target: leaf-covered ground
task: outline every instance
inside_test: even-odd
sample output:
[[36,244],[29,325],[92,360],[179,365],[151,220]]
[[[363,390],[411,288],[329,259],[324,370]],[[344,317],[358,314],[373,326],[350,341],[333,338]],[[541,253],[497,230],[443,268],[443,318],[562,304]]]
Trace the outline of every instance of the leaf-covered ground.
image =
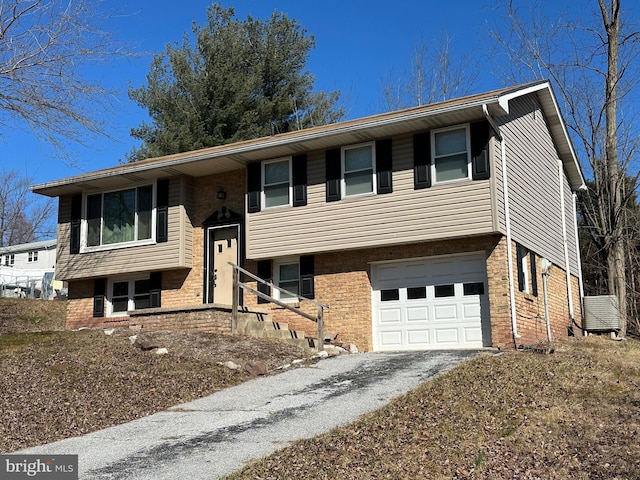
[[158,356],[154,351],[143,351],[133,346],[128,337],[136,332],[121,329],[109,337],[101,331],[79,331],[54,331],[0,334],[0,454],[93,431],[157,412],[174,405],[206,395],[249,379],[248,374],[222,366],[218,362],[232,361],[239,365],[252,361],[262,361],[271,369],[313,353],[281,342],[237,336],[157,332],[152,334],[170,353]]
[[632,340],[620,342],[599,338],[576,338],[555,343],[555,353],[548,355],[525,352],[515,352],[498,355],[484,354],[398,399],[386,407],[318,438],[299,442],[238,472],[232,479],[529,479],[640,479],[640,343]]

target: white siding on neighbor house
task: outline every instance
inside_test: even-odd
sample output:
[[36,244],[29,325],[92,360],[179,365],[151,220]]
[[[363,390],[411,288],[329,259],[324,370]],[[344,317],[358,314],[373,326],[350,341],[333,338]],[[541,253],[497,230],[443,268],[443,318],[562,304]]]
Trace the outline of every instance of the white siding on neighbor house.
[[185,209],[185,196],[186,180],[182,177],[171,179],[169,194],[169,209],[168,242],[135,246],[70,255],[70,236],[71,197],[61,197],[59,203],[58,246],[57,269],[56,278],[60,280],[69,280],[180,268],[190,268],[192,264],[192,228]]
[[413,166],[413,135],[393,138],[393,192],[388,194],[368,195],[346,198],[336,202],[325,202],[325,152],[308,152],[308,205],[301,207],[283,207],[267,209],[247,216],[247,258],[254,259],[382,246],[388,246],[484,234],[493,232],[491,180],[472,181],[466,180],[414,191]]
[[[533,94],[510,101],[510,115],[496,118],[505,141],[508,173],[509,203],[511,230],[513,240],[542,256],[547,258],[560,267],[565,268],[560,190],[558,166],[558,155],[536,96]],[[565,197],[569,199],[571,190],[565,180]],[[575,235],[570,235],[572,246],[569,250],[575,252]],[[568,211],[570,205],[566,199],[565,207]]]
[[570,271],[572,275],[578,276],[578,262],[577,257],[578,245],[575,232],[575,216],[573,210],[573,194],[566,175],[564,177],[564,186],[565,208],[566,222],[567,240],[569,260]]

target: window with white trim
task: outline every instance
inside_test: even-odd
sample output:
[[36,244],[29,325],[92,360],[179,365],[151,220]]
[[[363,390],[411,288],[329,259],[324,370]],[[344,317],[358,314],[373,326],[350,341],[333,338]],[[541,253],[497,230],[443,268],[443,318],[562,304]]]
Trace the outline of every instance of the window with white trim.
[[153,207],[153,185],[148,185],[128,189],[102,193],[87,196],[86,211],[85,246],[94,247],[148,240],[153,238],[153,217],[155,211]]
[[262,163],[262,203],[265,208],[291,205],[291,158],[285,158],[266,161]]
[[342,197],[375,193],[376,184],[375,179],[375,154],[374,143],[369,143],[350,146],[342,147]]
[[521,257],[520,261],[519,269],[521,269],[522,273],[523,282],[520,286],[520,291],[526,293],[530,293],[530,281],[529,258],[528,251],[522,246],[523,252],[522,259]]
[[113,280],[108,283],[107,302],[108,316],[120,316],[125,315],[129,311],[142,309],[150,307],[150,278],[139,278],[137,279],[131,279]]
[[472,178],[469,129],[468,125],[448,128],[431,131],[432,137],[432,176],[435,183],[440,183],[468,179]]
[[30,263],[39,261],[38,260],[38,252],[36,251],[32,251],[28,252],[28,262]]
[[280,299],[281,301],[290,302],[298,301],[299,288],[300,282],[300,271],[299,258],[293,259],[285,259],[274,262],[273,268],[274,270],[274,284],[296,295],[293,295],[275,290],[274,298]]
[[8,266],[13,266],[15,263],[15,254],[5,255],[5,265]]

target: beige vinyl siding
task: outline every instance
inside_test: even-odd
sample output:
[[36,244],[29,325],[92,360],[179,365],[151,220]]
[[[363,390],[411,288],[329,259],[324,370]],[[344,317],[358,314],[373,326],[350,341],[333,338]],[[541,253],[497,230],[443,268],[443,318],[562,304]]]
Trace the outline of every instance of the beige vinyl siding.
[[564,178],[564,186],[565,208],[566,222],[567,238],[569,261],[571,274],[577,276],[578,274],[578,266],[577,253],[578,247],[575,232],[575,216],[573,210],[573,195],[566,175]]
[[325,151],[309,152],[308,157],[308,205],[303,207],[278,207],[247,215],[247,258],[254,259],[382,246],[387,246],[491,233],[493,229],[490,180],[480,181],[469,180],[433,186],[427,189],[414,190],[413,169],[413,142],[411,134],[393,139],[393,193],[378,195],[364,195],[327,203],[325,197]]
[[71,200],[70,196],[60,198],[58,233],[59,237],[56,276],[59,280],[72,280],[132,273],[192,267],[192,239],[190,223],[183,204],[184,200],[185,180],[181,178],[175,178],[170,181],[169,202],[169,210],[168,241],[163,243],[125,247],[87,253],[69,254],[70,238],[70,218]]
[[534,94],[510,101],[510,115],[496,119],[502,124],[500,128],[505,140],[507,160],[511,232],[513,240],[547,258],[557,265],[565,268],[562,225],[562,217],[558,168],[558,156],[536,96]]

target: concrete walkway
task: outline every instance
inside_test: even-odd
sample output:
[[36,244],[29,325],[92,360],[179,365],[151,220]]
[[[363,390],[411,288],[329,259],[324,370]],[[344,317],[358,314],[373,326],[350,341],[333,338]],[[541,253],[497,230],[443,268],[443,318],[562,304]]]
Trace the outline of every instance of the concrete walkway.
[[372,353],[348,355],[322,360],[315,365],[289,370],[281,374],[255,379],[195,401],[179,405],[168,410],[121,425],[82,436],[24,450],[18,453],[39,454],[78,454],[80,479],[133,479],[137,480],[190,479],[215,479],[239,469],[247,462],[267,455],[298,439],[314,437],[335,427],[353,422],[361,415],[379,408],[394,398],[476,354],[476,351],[441,351],[435,352]]

